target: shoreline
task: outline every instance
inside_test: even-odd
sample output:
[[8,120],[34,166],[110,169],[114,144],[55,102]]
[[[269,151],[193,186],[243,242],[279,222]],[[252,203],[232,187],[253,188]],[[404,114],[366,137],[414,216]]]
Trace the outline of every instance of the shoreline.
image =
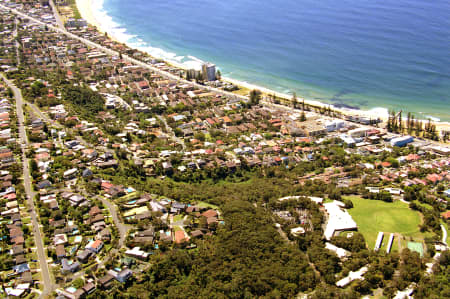
[[79,12],[83,19],[84,19],[88,22],[87,23],[97,28],[97,30],[103,33],[105,32],[102,29],[101,24],[98,22],[93,13],[92,4],[92,0],[77,0],[75,1]]
[[[342,107],[336,107],[332,104],[325,103],[314,100],[307,99],[297,95],[298,102],[304,101],[308,105],[319,107],[330,107],[334,110],[345,115],[349,115],[353,116],[357,115],[367,117],[372,119],[376,119],[380,118],[385,123],[389,117],[388,113],[388,109],[383,107],[375,107],[368,110],[346,108]],[[99,21],[96,19],[92,5],[93,0],[76,0],[76,4],[81,16],[91,25],[96,28],[99,32],[104,33],[106,32]],[[252,90],[253,89],[259,90],[263,93],[269,95],[274,95],[280,98],[290,100],[293,95],[278,92],[269,88],[227,77],[222,77],[222,80],[244,88]],[[433,121],[438,131],[445,130],[450,132],[450,122],[437,121]],[[165,58],[155,57],[163,59],[167,63],[176,67],[186,70],[187,66],[180,62],[170,60]],[[130,48],[134,48],[126,42],[121,41],[115,36],[111,32],[107,32],[109,38],[120,43],[127,44]],[[425,122],[429,119],[420,119]]]

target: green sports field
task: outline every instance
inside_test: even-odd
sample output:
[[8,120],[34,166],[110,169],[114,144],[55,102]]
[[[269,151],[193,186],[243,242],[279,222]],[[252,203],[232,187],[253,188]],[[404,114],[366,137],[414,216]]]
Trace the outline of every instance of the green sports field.
[[[349,199],[353,202],[354,208],[348,210],[348,211],[356,222],[358,226],[358,230],[363,234],[371,250],[374,247],[378,232],[393,233],[398,233],[404,236],[417,237],[421,236],[419,229],[421,221],[420,213],[409,209],[408,205],[399,201],[389,203],[381,201],[365,199],[355,196],[343,197]],[[388,234],[385,234],[385,242],[387,242]]]

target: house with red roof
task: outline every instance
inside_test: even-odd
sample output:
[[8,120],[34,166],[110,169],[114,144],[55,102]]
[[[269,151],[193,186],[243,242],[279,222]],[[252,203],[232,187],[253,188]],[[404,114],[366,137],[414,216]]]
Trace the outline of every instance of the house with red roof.
[[180,244],[180,243],[188,241],[189,239],[188,237],[183,230],[179,230],[175,232],[175,243]]
[[13,152],[8,149],[8,150],[1,152],[0,153],[0,159],[9,158],[13,156]]
[[450,219],[450,210],[448,211],[447,211],[441,214],[442,218],[446,220]]
[[43,153],[39,153],[35,155],[35,159],[37,162],[42,161],[48,161],[50,158],[50,154],[47,152],[41,152]]
[[428,185],[427,181],[417,178],[414,178],[413,180],[416,184],[420,185],[418,184],[427,185]]
[[210,209],[206,211],[201,214],[203,216],[207,218],[213,217],[217,217],[218,213],[214,210],[212,209]]
[[103,242],[100,240],[94,240],[96,241],[92,241],[86,246],[86,250],[87,249],[93,252],[97,253],[101,252],[100,251],[103,247]]
[[136,85],[139,91],[144,92],[149,90],[150,88],[149,83],[147,81],[143,80],[144,81],[139,81]]
[[105,181],[104,180],[101,184],[102,191],[103,189],[104,191],[109,190],[112,186],[113,188],[113,184],[109,182]]
[[435,184],[443,180],[442,176],[441,176],[437,174],[428,174],[426,178],[429,181],[434,184]]
[[9,201],[15,200],[17,198],[15,193],[11,193],[4,195],[4,198],[8,200]]
[[381,179],[385,181],[389,181],[389,182],[393,180],[388,177],[384,175],[380,175],[380,179]]
[[406,160],[410,162],[412,161],[416,161],[420,159],[420,156],[416,154],[410,154],[406,156]]
[[391,166],[391,163],[386,161],[384,162],[382,162],[381,165],[382,167],[386,168]]
[[225,116],[223,117],[223,121],[224,121],[226,125],[231,125],[232,124],[232,120],[227,116]]

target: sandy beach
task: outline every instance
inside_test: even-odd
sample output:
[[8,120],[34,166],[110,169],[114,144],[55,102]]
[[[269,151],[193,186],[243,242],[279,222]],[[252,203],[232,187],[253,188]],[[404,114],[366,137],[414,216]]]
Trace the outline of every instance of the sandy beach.
[[84,19],[91,25],[96,27],[100,32],[103,32],[99,22],[96,19],[93,14],[92,5],[92,0],[76,0],[76,4],[79,11],[83,19]]
[[[88,23],[97,28],[100,32],[104,33],[106,31],[101,27],[101,23],[97,21],[94,15],[92,5],[92,0],[76,0],[77,7],[81,15]],[[267,88],[249,83],[236,80],[231,78],[223,77],[222,79],[227,82],[249,89],[254,89],[259,90],[264,93],[271,95],[275,94],[278,98],[291,99],[292,95],[282,93],[271,90]],[[359,115],[363,114],[368,117],[374,118],[374,119],[379,117],[383,119],[387,119],[387,115],[381,115],[377,112],[333,108],[333,109],[341,112],[344,114],[352,114],[354,115],[359,114]],[[308,104],[320,107],[327,107],[330,105],[316,101],[305,99],[298,97],[299,101],[303,101],[304,100],[306,104]],[[182,63],[177,62],[173,61],[167,61],[172,65],[179,68],[186,69],[187,67]],[[112,34],[108,33],[111,38],[117,41],[117,37],[114,37]]]
[[[101,23],[96,19],[93,11],[92,2],[94,0],[76,0],[76,4],[81,15],[88,23],[97,28],[100,32],[104,33],[106,31],[101,27]],[[341,108],[337,108],[332,105],[331,104],[332,109],[340,112],[345,115],[359,115],[374,119],[379,118],[385,121],[389,118],[385,110],[381,108],[377,109],[377,108],[370,110],[361,110]],[[292,95],[274,91],[264,87],[226,77],[222,77],[222,80],[248,89],[256,89],[268,95],[274,95],[280,98],[291,99]],[[300,102],[304,100],[305,104],[321,107],[328,107],[330,105],[320,102],[300,97],[298,97],[298,101]],[[450,122],[435,122],[437,129],[450,131]],[[187,69],[185,64],[174,61],[166,61],[170,64],[178,68]],[[121,42],[119,39],[108,32],[109,37],[116,41]]]

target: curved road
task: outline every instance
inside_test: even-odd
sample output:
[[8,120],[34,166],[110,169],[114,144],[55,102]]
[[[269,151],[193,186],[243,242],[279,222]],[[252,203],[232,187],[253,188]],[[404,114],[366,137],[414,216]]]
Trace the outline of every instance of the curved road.
[[126,224],[122,223],[118,215],[117,210],[115,204],[112,203],[108,200],[101,196],[97,196],[108,209],[119,232],[119,238],[118,249],[122,248],[124,244],[128,230],[131,229]]
[[448,245],[446,241],[447,239],[447,231],[444,225],[442,224],[440,225],[441,227],[443,235],[442,238],[442,242],[447,245]]

